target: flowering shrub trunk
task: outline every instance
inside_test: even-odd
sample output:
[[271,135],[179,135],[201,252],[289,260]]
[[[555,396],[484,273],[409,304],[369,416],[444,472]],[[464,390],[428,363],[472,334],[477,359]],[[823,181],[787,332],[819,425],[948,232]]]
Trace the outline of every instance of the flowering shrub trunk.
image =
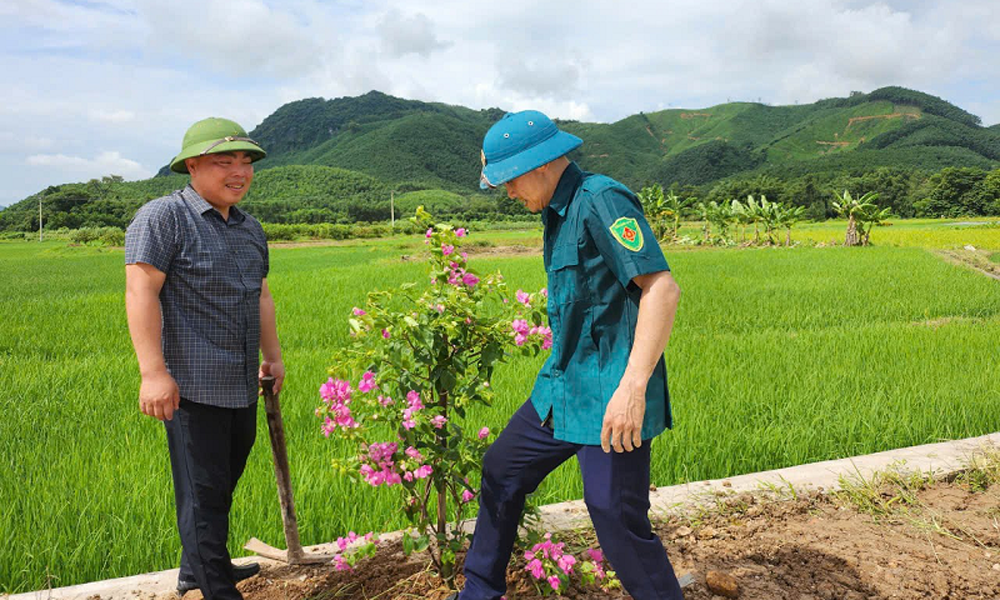
[[[493,394],[490,383],[495,366],[513,353],[536,353],[551,346],[551,332],[545,324],[545,290],[532,294],[518,290],[511,300],[501,273],[481,276],[469,268],[467,255],[459,250],[468,232],[438,224],[420,207],[414,220],[427,234],[430,287],[420,294],[415,283],[404,284],[399,290],[371,292],[364,307],[355,307],[348,320],[353,341],[330,371],[331,378],[320,387],[322,403],[317,409],[325,436],[337,435],[357,443],[357,455],[334,462],[339,471],[368,486],[397,489],[404,512],[413,526],[413,534],[404,536],[404,550],[428,550],[434,567],[448,585],[453,585],[455,556],[465,539],[458,526],[477,493],[468,480],[480,471],[483,456],[492,436],[489,429],[467,421],[467,408],[475,404],[490,405]],[[349,568],[354,561],[338,555],[337,568]],[[377,542],[368,539],[364,549]]]

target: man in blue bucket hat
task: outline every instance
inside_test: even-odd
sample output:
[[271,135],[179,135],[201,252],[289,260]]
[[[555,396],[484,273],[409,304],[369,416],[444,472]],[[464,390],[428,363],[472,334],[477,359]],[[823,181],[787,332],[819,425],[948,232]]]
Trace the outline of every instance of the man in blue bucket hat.
[[634,193],[608,176],[585,173],[565,156],[583,143],[580,138],[562,131],[543,113],[529,110],[507,115],[488,131],[483,141],[481,187],[505,186],[508,196],[521,202],[531,212],[540,213],[544,227],[544,263],[548,280],[548,314],[553,336],[553,351],[537,377],[530,399],[517,411],[484,457],[479,511],[473,541],[465,561],[466,588],[457,596],[462,600],[497,600],[505,593],[507,567],[525,499],[553,469],[576,454],[584,482],[584,498],[602,549],[626,590],[637,600],[682,599],[681,588],[664,548],[649,522],[650,440],[672,424],[663,353],[671,333],[680,292]]

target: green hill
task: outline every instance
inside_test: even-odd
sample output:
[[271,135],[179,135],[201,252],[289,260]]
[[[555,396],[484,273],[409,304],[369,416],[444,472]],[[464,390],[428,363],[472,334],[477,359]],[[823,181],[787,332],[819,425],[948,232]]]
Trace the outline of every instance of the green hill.
[[[830,213],[820,189],[868,182],[867,174],[889,170],[908,181],[905,191],[895,191],[893,205],[904,214],[930,194],[929,177],[946,168],[968,167],[985,172],[1000,167],[1000,125],[983,128],[979,118],[937,97],[897,86],[792,107],[739,102],[698,109],[675,109],[633,115],[611,124],[560,121],[560,127],[583,138],[586,143],[571,155],[584,169],[606,173],[637,189],[652,182],[675,187],[690,195],[719,197],[731,191],[762,193],[761,178],[783,182],[788,200],[815,208],[813,217]],[[390,194],[395,190],[402,215],[412,209],[411,197],[438,208],[439,214],[485,216],[512,210],[501,193],[481,194],[478,187],[480,141],[488,128],[505,114],[500,108],[473,110],[464,107],[402,99],[373,91],[358,97],[302,99],[282,106],[248,134],[268,149],[269,157],[258,163],[257,177],[244,205],[264,221],[314,223],[388,219]],[[0,231],[37,229],[38,198],[49,207],[48,227],[123,226],[142,202],[184,185],[186,178],[163,169],[157,177],[135,183],[107,177],[87,183],[53,186],[0,211]],[[797,195],[799,189],[817,191]]]

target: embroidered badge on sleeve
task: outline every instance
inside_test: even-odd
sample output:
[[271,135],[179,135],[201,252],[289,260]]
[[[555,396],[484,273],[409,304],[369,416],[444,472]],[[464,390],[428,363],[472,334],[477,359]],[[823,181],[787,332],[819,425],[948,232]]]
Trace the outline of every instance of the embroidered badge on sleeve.
[[643,247],[644,243],[643,235],[635,218],[621,217],[610,227],[610,230],[617,241],[627,249],[636,252],[640,251]]

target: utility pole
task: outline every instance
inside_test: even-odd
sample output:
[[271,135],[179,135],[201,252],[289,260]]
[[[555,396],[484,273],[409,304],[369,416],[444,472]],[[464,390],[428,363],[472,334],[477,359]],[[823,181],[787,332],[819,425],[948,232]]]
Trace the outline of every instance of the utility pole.
[[395,230],[394,229],[394,196],[395,190],[391,190],[390,204],[391,222],[391,229]]
[[43,231],[42,226],[43,228],[42,215],[42,199],[43,198],[39,197],[39,241],[42,242],[43,240]]

